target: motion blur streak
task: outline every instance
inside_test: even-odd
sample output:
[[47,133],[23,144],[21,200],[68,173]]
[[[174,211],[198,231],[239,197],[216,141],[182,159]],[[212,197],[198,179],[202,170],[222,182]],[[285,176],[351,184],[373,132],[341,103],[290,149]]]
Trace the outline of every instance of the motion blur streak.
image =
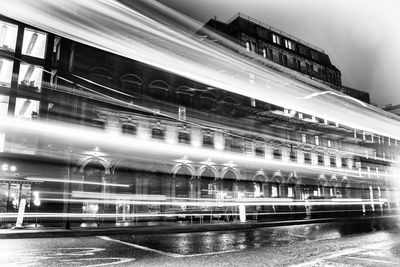
[[84,184],[93,185],[111,186],[116,187],[129,187],[129,185],[123,184],[104,183],[93,182],[83,181],[66,180],[62,180],[55,178],[48,178],[32,177],[28,177],[26,178],[27,180],[43,182],[45,181],[47,182],[66,183]]
[[[106,132],[88,127],[76,126],[68,124],[62,123],[38,121],[26,121],[11,117],[3,117],[0,121],[0,128],[14,133],[20,135],[27,135],[37,137],[49,138],[61,144],[69,143],[73,143],[76,150],[82,150],[88,146],[96,147],[99,146],[105,149],[111,154],[113,153],[119,157],[133,158],[135,154],[140,155],[140,159],[167,160],[182,158],[182,150],[176,148],[181,146],[187,158],[196,161],[201,162],[209,158],[210,150],[205,148],[189,147],[184,145],[172,144],[127,136],[112,132]],[[263,158],[256,158],[224,151],[213,151],[212,158],[212,162],[225,165],[229,162],[233,162],[258,169],[265,168],[293,171],[311,172],[310,173],[323,171],[327,174],[345,175],[348,179],[368,176],[368,172],[345,169],[340,169],[327,167],[315,166],[299,163],[291,163],[278,160]],[[61,159],[65,159],[65,153],[58,155],[54,153],[48,156]],[[388,173],[385,177],[393,178],[396,176]],[[118,138],[104,138],[108,135],[113,137],[117,134]]]
[[[347,126],[397,139],[399,138],[400,120],[372,106],[361,106],[353,101],[334,94],[325,94],[309,99],[301,99],[308,95],[326,90],[331,91],[328,87],[304,77],[297,77],[293,71],[276,68],[287,74],[291,78],[284,78],[275,71],[264,68],[258,63],[271,66],[270,62],[262,57],[248,53],[242,48],[223,38],[204,31],[211,36],[218,38],[218,42],[199,41],[198,37],[170,27],[171,22],[178,21],[190,27],[192,31],[199,29],[201,25],[152,0],[144,1],[126,1],[130,9],[115,0],[60,1],[42,0],[33,1],[17,0],[0,0],[1,9],[0,13],[15,19],[67,38],[123,56],[140,61],[206,84],[301,112],[320,116]],[[255,84],[249,83],[249,74],[256,75]],[[238,55],[233,49],[242,51],[242,55]],[[246,60],[252,56],[257,62]],[[155,13],[158,17],[157,21],[153,19]]]

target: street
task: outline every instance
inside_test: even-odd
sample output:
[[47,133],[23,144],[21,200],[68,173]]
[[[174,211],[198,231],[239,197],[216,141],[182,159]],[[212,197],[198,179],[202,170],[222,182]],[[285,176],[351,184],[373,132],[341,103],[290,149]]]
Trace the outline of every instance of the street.
[[71,238],[6,239],[0,240],[0,266],[218,266],[374,266],[395,266],[400,264],[400,232],[397,226],[390,229],[385,225],[380,225],[375,222],[362,224],[350,223],[330,223],[255,229],[242,231],[166,234],[111,236],[106,236]]

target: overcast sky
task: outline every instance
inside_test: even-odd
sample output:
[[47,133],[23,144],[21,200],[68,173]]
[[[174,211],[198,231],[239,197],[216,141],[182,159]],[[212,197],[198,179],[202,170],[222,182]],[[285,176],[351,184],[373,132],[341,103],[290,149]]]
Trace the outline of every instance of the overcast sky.
[[201,22],[205,22],[215,16],[220,20],[225,22],[235,14],[241,12],[280,29],[321,48],[329,55],[333,64],[341,70],[343,85],[355,88],[370,93],[371,102],[382,108],[385,104],[400,104],[400,0],[157,0]]

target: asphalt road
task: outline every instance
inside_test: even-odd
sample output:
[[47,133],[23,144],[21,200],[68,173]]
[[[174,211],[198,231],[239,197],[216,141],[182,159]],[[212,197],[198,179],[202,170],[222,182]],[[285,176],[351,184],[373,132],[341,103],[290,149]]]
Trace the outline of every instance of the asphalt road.
[[0,240],[0,266],[293,266],[400,266],[400,231],[398,227],[389,228],[385,225],[365,223],[361,225],[353,223],[327,223],[310,225],[255,229],[243,231],[215,232],[172,234],[109,236],[70,238],[49,238]]

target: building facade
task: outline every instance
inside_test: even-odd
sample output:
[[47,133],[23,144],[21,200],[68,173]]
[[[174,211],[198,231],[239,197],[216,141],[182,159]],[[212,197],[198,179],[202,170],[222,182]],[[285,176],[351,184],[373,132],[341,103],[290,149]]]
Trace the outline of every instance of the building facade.
[[216,18],[208,21],[204,27],[222,34],[234,42],[238,42],[241,46],[245,47],[248,52],[257,54],[281,65],[330,85],[334,89],[344,93],[367,103],[370,103],[369,94],[359,90],[343,86],[342,85],[340,70],[331,63],[329,56],[320,48],[267,24],[253,18],[242,13],[238,13],[225,23],[217,20]]
[[[398,207],[397,193],[393,189],[393,166],[398,166],[400,145],[398,140],[353,128],[325,118],[303,113],[254,99],[180,76],[141,62],[104,51],[1,16],[0,21],[0,63],[1,115],[16,118],[27,123],[62,123],[102,136],[105,140],[79,143],[72,137],[61,142],[58,135],[40,136],[24,131],[2,131],[0,145],[2,169],[0,182],[1,212],[16,213],[22,198],[27,200],[27,211],[53,212],[68,212],[83,217],[87,214],[103,214],[118,221],[136,220],[138,214],[158,214],[221,211],[234,213],[238,207],[237,203],[247,201],[247,212],[251,214],[274,214],[280,212],[306,212],[309,207],[305,201],[328,199],[358,199],[362,211],[384,212],[386,204],[393,209]],[[257,26],[253,32],[248,28],[252,21],[238,16],[222,30],[227,33],[233,28],[247,50],[263,53],[297,70],[337,86],[341,86],[340,73],[330,62],[329,58],[322,50],[282,34],[274,38],[274,33]],[[135,147],[131,152],[124,153],[125,148],[117,149],[105,141]],[[40,206],[33,204],[38,197],[42,200]]]

